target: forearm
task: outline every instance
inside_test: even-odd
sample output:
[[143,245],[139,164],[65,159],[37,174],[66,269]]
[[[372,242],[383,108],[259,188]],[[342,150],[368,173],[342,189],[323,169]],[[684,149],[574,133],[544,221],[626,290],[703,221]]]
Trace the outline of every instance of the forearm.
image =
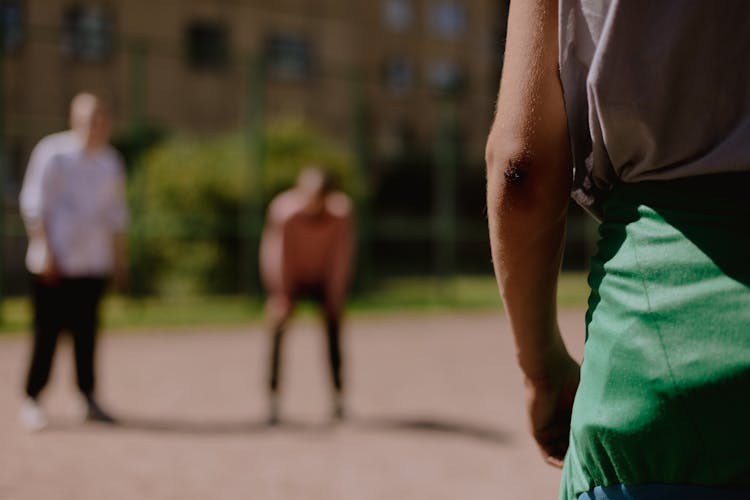
[[53,274],[57,272],[57,259],[50,241],[46,227],[45,221],[41,218],[37,218],[32,222],[25,222],[27,235],[29,240],[33,240],[39,242],[44,245],[44,250],[45,260],[43,274],[51,273]]
[[557,70],[557,0],[525,0],[511,2],[505,66],[498,101],[498,110],[487,145],[487,195],[489,226],[494,268],[516,343],[520,365],[527,376],[533,379],[542,379],[564,351],[556,321],[556,286],[561,261],[571,178],[569,145],[562,93]]
[[533,379],[542,379],[559,354],[562,346],[556,319],[556,299],[557,281],[561,261],[565,229],[564,208],[548,206],[536,206],[525,211],[518,211],[509,206],[507,188],[502,181],[490,181],[489,194],[496,196],[496,201],[489,204],[491,242],[494,267],[498,283],[516,342],[519,363],[526,375]]
[[341,248],[339,248],[333,261],[332,269],[329,275],[327,289],[327,297],[328,307],[334,312],[340,312],[344,305],[348,291],[350,280],[353,261],[353,242],[347,241],[341,243]]
[[353,213],[350,211],[341,222],[342,223],[331,258],[327,279],[328,298],[329,306],[337,310],[341,308],[345,302],[350,282],[355,254],[356,239],[355,232],[355,222]]

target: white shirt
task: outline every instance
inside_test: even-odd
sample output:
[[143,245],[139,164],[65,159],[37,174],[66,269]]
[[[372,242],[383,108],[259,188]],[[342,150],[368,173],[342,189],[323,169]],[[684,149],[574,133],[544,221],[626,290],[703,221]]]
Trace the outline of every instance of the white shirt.
[[[118,153],[110,145],[92,153],[85,150],[79,137],[70,131],[51,135],[41,140],[32,152],[20,196],[20,211],[30,235],[26,264],[29,271],[36,274],[42,272],[48,257],[48,246],[53,253],[59,273],[66,277],[105,276],[112,274],[115,259],[113,235],[126,229],[129,217],[125,199],[125,179],[123,163]],[[43,223],[48,240],[34,235],[33,228],[37,228]]]
[[688,2],[680,0],[561,0],[559,13],[560,65],[575,170],[573,198],[600,217],[603,202],[616,183],[674,179],[714,174],[750,171],[750,2],[739,0],[719,2]]

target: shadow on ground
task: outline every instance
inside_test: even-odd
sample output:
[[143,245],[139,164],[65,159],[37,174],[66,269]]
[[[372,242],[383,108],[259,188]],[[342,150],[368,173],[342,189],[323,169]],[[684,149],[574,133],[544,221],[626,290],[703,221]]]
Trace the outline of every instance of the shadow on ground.
[[410,432],[466,438],[499,445],[505,445],[510,443],[511,439],[509,434],[498,429],[467,422],[453,421],[428,417],[424,418],[416,417],[405,418],[389,417],[381,417],[377,418],[362,418],[353,420],[352,425],[362,428],[379,431],[395,431]]
[[465,438],[497,445],[508,445],[511,441],[510,435],[502,430],[464,421],[450,420],[432,417],[349,417],[341,421],[311,422],[286,418],[273,425],[266,420],[188,420],[168,418],[121,416],[114,424],[101,424],[97,423],[83,424],[77,421],[61,421],[52,422],[45,432],[79,432],[92,430],[129,431],[211,436],[226,435],[243,435],[274,432],[327,433],[341,425],[366,431],[387,432],[407,432],[449,437]]

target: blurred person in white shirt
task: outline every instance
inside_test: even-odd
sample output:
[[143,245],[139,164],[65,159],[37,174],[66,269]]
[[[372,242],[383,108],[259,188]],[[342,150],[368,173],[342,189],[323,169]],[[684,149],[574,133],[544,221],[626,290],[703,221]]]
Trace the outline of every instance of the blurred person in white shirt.
[[42,139],[33,151],[26,172],[20,196],[20,210],[29,238],[26,265],[31,274],[33,313],[33,345],[26,385],[26,399],[21,410],[21,422],[32,431],[46,427],[47,420],[38,403],[39,395],[47,383],[59,334],[68,329],[73,337],[78,387],[85,399],[87,420],[112,423],[114,419],[100,407],[95,397],[95,358],[99,303],[109,280],[113,279],[119,288],[124,287],[127,278],[126,231],[129,217],[125,197],[125,174],[122,158],[109,143],[112,130],[111,110],[105,101],[91,93],[80,93],[72,101],[70,111],[71,130],[50,135]]

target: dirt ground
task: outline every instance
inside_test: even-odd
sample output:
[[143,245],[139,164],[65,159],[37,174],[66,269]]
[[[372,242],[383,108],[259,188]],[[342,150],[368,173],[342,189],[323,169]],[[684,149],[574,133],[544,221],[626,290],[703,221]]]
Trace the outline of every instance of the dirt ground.
[[[0,498],[16,500],[67,499],[85,500],[154,499],[413,500],[556,499],[559,471],[545,465],[527,434],[520,372],[516,368],[510,336],[502,316],[488,313],[355,317],[348,320],[345,341],[349,418],[339,425],[330,424],[330,395],[322,332],[314,321],[294,322],[286,340],[281,426],[266,427],[265,369],[268,340],[260,326],[212,330],[131,332],[103,335],[99,353],[99,391],[105,405],[122,420],[119,426],[83,425],[73,377],[72,354],[67,340],[59,348],[52,380],[42,398],[52,426],[39,434],[28,434],[18,426],[17,415],[28,348],[28,336],[0,338]],[[583,338],[583,311],[562,313],[561,326],[574,354],[580,358]]]

